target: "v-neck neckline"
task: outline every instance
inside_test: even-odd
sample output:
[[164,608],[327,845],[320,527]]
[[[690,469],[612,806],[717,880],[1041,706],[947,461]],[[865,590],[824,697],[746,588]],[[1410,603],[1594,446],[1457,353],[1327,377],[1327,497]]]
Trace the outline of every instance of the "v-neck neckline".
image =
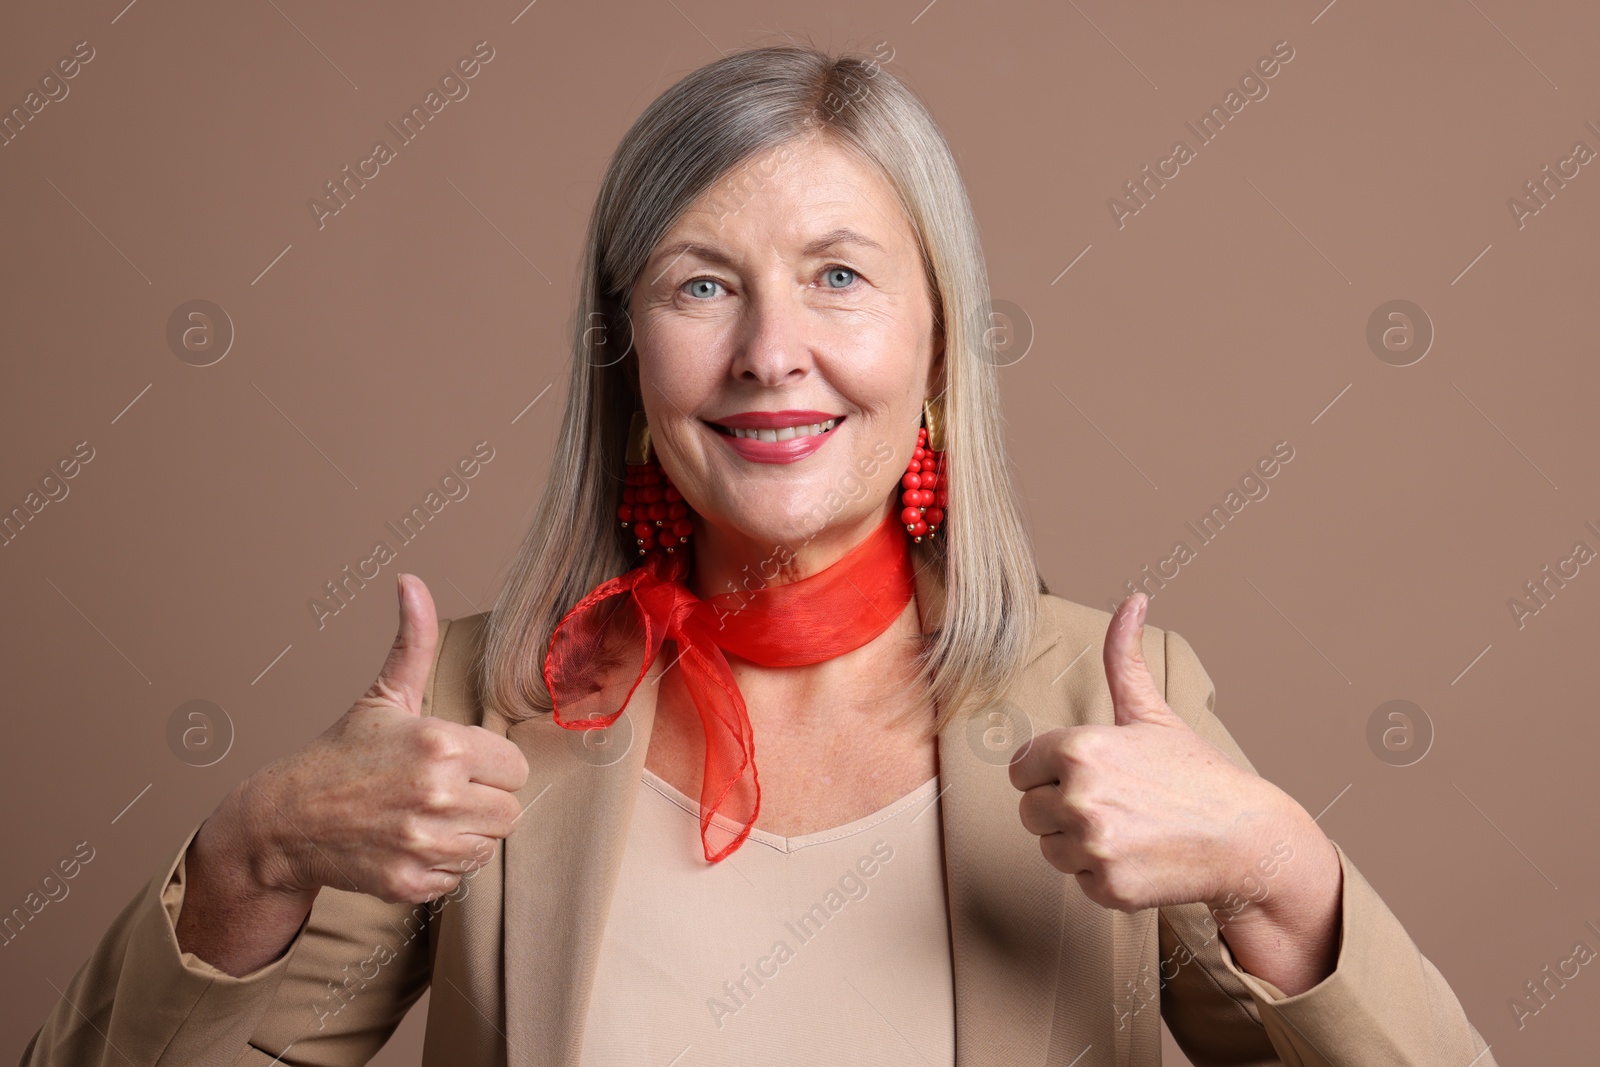
[[[935,798],[940,778],[936,775],[908,793],[876,811],[840,826],[794,836],[784,836],[754,827],[749,831],[749,840],[787,854],[815,845],[852,836],[890,819],[919,804]],[[642,770],[642,781],[667,800],[692,817],[698,826],[701,812],[700,804],[645,766]],[[732,833],[737,833],[741,825],[717,812],[712,817],[713,824]]]

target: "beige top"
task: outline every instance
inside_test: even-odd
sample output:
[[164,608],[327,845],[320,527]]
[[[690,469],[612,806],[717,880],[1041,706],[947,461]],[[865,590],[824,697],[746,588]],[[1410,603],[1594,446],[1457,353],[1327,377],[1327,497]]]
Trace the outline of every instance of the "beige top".
[[[645,768],[630,826],[587,1014],[582,1061],[584,1067],[853,1063],[947,1067],[954,1064],[954,998],[937,776],[879,811],[837,828],[790,838],[753,828],[747,841],[726,860],[708,866],[699,836],[699,803]],[[737,831],[737,825],[718,814],[718,824]]]

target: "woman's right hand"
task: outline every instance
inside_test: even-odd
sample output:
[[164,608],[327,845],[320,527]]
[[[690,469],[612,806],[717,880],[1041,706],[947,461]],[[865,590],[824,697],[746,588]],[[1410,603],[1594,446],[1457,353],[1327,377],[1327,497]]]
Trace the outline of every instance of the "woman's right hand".
[[398,635],[374,683],[341,718],[307,746],[248,777],[228,800],[238,803],[238,824],[251,842],[257,883],[284,894],[313,894],[321,886],[365,893],[388,902],[424,903],[454,890],[465,874],[489,863],[498,841],[511,834],[523,808],[515,793],[526,783],[530,768],[517,744],[481,727],[421,715],[421,705],[438,643],[438,621],[431,595],[419,577],[399,575],[401,618]]

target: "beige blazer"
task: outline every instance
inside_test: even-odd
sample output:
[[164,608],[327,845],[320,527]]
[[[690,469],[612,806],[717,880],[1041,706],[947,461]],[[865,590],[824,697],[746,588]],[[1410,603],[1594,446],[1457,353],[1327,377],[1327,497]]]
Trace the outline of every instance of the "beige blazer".
[[[470,679],[486,615],[441,621],[441,645],[424,707],[428,713],[502,733],[520,746],[530,765],[523,818],[491,863],[464,879],[454,893],[428,905],[393,904],[325,887],[285,955],[248,976],[232,977],[178,948],[173,928],[183,900],[184,854],[197,826],[184,836],[113,923],[22,1055],[23,1065],[151,1064],[352,1065],[368,1061],[431,982],[423,1066],[576,1067],[597,955],[651,732],[656,686],[642,683],[613,729],[626,754],[605,767],[574,750],[572,733],[543,718],[512,726],[482,707]],[[1494,1062],[1452,991],[1343,850],[1342,941],[1334,974],[1293,998],[1239,969],[1202,904],[1123,913],[1098,906],[1042,857],[1036,837],[1022,827],[1005,760],[982,743],[992,721],[957,718],[938,738],[959,1067],[1025,1064],[1058,1067],[1156,1067],[1161,1061],[1158,1011],[1194,1064],[1491,1067]],[[1042,594],[1040,627],[1025,675],[1008,700],[1031,718],[1034,731],[1113,720],[1100,652],[1110,616],[1103,611]],[[1251,766],[1213,712],[1214,686],[1188,643],[1176,633],[1146,626],[1143,651],[1175,712],[1242,767]],[[918,577],[924,630],[936,626],[942,600],[932,581]]]

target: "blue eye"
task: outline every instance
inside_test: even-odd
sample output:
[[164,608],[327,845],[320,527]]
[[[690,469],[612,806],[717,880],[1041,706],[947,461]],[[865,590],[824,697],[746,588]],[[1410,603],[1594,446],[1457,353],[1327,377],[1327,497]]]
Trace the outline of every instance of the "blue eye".
[[[856,272],[849,268],[839,267],[833,267],[827,273],[831,287],[836,288],[846,288],[857,275]],[[843,284],[835,286],[832,285],[833,280],[840,275],[844,275],[848,276],[846,280]]]
[[[705,286],[717,286],[721,284],[710,278],[697,278],[685,283],[686,287]],[[698,296],[709,296],[714,294],[701,291],[696,293],[692,288],[690,292]]]

